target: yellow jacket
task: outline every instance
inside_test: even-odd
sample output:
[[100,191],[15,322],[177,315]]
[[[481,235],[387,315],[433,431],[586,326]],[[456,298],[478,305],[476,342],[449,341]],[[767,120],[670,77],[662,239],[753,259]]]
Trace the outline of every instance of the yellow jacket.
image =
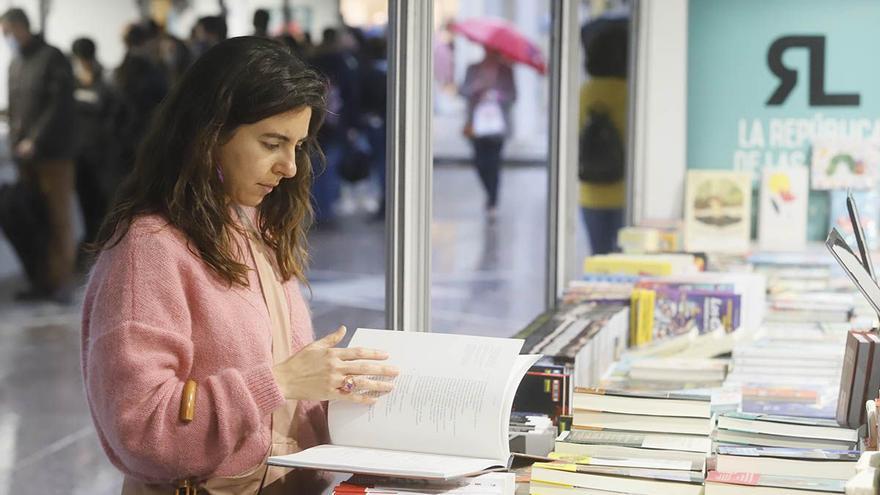
[[[599,105],[609,109],[609,118],[620,134],[622,142],[626,143],[627,131],[627,79],[611,77],[593,77],[582,85],[580,92],[579,129],[583,128],[588,117],[589,109],[595,105]],[[625,182],[623,180],[608,184],[598,184],[580,183],[580,205],[587,208],[604,209],[622,208],[625,204]]]

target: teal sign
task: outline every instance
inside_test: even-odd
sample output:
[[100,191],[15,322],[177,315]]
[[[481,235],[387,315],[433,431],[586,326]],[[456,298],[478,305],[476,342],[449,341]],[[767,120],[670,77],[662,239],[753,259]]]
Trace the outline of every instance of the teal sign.
[[[757,181],[764,166],[810,166],[810,145],[813,139],[880,139],[880,28],[880,0],[690,0],[688,15],[688,106],[687,167],[693,169],[726,169],[752,171]],[[811,191],[809,238],[824,239],[828,221],[828,192]]]

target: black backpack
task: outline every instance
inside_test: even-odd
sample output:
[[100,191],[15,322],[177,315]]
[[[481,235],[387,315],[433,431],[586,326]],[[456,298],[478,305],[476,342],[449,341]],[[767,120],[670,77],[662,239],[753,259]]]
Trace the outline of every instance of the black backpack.
[[605,184],[621,181],[624,177],[624,149],[622,139],[606,111],[598,109],[590,109],[588,119],[579,136],[579,152],[578,175],[581,182]]

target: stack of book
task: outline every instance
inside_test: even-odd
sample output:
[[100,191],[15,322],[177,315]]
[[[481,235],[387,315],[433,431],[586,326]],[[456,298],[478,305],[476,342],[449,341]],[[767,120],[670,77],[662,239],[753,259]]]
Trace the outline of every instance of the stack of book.
[[706,480],[706,493],[711,495],[740,494],[791,494],[796,495],[834,493],[844,493],[844,487],[847,481],[856,475],[860,452],[855,450],[831,450],[796,448],[746,447],[720,446],[716,455],[714,469],[708,473]]
[[580,280],[570,281],[563,294],[562,301],[564,305],[578,304],[586,302],[605,301],[615,301],[628,302],[635,284],[641,279],[637,276],[625,275],[611,275],[587,274]]
[[836,418],[838,423],[853,428],[857,428],[866,423],[867,419],[865,404],[877,396],[880,385],[880,337],[875,331],[849,331],[847,336],[839,388],[839,393],[836,411]]
[[590,303],[566,305],[555,311],[545,313],[515,337],[525,339],[523,348],[525,352],[543,355],[555,363],[564,365],[571,378],[572,386],[592,386],[597,384],[627,347],[628,325],[628,308],[620,302]]
[[709,398],[691,395],[630,393],[596,389],[576,389],[573,400],[573,430],[558,437],[554,452],[555,462],[535,464],[532,469],[530,493],[540,495],[571,493],[588,493],[584,490],[606,490],[616,492],[644,494],[698,494],[702,492],[703,472],[711,443],[709,436],[713,427]]
[[829,479],[846,480],[855,475],[857,462],[860,456],[860,450],[831,450],[796,448],[761,447],[719,446],[715,460],[715,471],[730,473],[753,473],[763,475],[822,478]]
[[622,254],[610,254],[606,255],[597,255],[586,257],[584,264],[584,273],[591,274],[605,274],[651,276],[683,275],[700,271],[702,262],[699,258],[691,254],[646,254],[642,255]]
[[725,382],[725,388],[741,387],[743,391],[742,410],[748,412],[820,418],[835,418],[844,351],[845,331],[820,325],[804,324],[777,324],[765,326],[761,334],[754,339],[738,342],[732,353],[732,369]]
[[857,448],[859,439],[857,430],[839,426],[834,420],[747,413],[729,412],[718,417],[718,423],[714,439],[717,444],[734,444],[750,446],[843,450],[852,450]]
[[808,253],[772,253],[762,252],[751,255],[748,260],[754,272],[766,275],[768,292],[772,294],[789,291],[824,291],[831,288],[830,282],[832,273],[833,260],[824,252],[812,254]]
[[855,293],[845,293],[824,291],[816,292],[799,292],[788,291],[769,295],[768,300],[768,310],[766,316],[766,322],[848,322],[853,315],[855,307]]

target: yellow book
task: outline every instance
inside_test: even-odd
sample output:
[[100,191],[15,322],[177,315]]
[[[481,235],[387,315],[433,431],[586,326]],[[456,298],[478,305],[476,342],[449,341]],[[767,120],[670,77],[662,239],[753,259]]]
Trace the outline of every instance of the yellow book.
[[642,294],[642,300],[640,305],[639,332],[639,344],[643,345],[651,342],[653,338],[653,330],[654,310],[656,295],[655,291],[646,289]]
[[664,276],[676,273],[681,264],[661,255],[655,256],[599,255],[586,258],[583,272],[597,274],[639,275],[652,276]]
[[630,347],[638,346],[638,311],[641,289],[636,288],[632,291],[630,303],[629,336]]

